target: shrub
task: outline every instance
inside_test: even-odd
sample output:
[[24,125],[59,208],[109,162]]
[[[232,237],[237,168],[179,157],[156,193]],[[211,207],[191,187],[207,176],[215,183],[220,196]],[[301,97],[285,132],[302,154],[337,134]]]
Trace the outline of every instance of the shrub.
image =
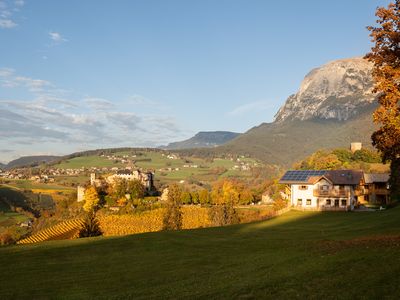
[[232,202],[228,203],[225,203],[221,205],[214,205],[210,210],[210,216],[211,222],[213,226],[222,226],[235,224],[239,223],[239,219],[236,211],[234,207]]
[[102,235],[102,232],[100,228],[99,221],[98,221],[94,212],[89,212],[87,214],[82,227],[79,232],[79,236],[80,238],[89,237],[93,237]]
[[278,199],[276,200],[275,200],[273,204],[274,210],[276,210],[277,211],[287,207],[288,205],[287,201],[286,201],[282,199]]
[[10,245],[15,244],[15,241],[11,234],[7,232],[5,232],[0,234],[0,245],[4,246],[5,245]]

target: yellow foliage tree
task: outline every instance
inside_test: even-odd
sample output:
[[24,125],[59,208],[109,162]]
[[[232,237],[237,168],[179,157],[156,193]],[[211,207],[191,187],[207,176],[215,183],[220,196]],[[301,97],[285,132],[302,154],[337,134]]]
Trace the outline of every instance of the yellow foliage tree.
[[91,212],[95,211],[98,207],[100,200],[97,192],[95,188],[96,187],[90,186],[85,191],[84,195],[84,199],[85,203],[84,202],[83,209],[87,212]]
[[369,26],[370,35],[374,45],[371,50],[365,57],[374,64],[373,73],[375,81],[375,90],[378,94],[378,99],[379,105],[373,115],[375,123],[380,124],[380,128],[372,134],[373,145],[383,154],[383,161],[391,161],[391,168],[390,187],[392,198],[400,197],[400,0],[396,0],[394,3],[390,3],[387,8],[381,7],[376,10],[377,22],[377,27]]

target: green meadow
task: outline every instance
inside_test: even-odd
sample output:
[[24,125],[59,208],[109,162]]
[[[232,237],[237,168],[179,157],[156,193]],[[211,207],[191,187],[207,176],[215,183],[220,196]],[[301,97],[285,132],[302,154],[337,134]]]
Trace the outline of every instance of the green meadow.
[[[190,157],[186,158],[168,159],[168,152],[149,151],[143,150],[134,153],[127,151],[114,153],[115,157],[122,158],[125,154],[132,160],[134,160],[136,166],[145,170],[154,170],[156,175],[156,180],[163,182],[177,181],[191,179],[201,181],[214,181],[220,178],[228,177],[247,178],[251,176],[251,171],[235,170],[231,169],[240,163],[229,159],[217,158],[211,161],[206,159]],[[62,162],[53,166],[58,168],[69,169],[75,169],[83,167],[87,168],[94,167],[121,167],[128,166],[128,164],[117,163],[104,157],[96,155],[86,156],[76,157]],[[242,158],[241,161],[248,163],[252,166],[261,164],[255,160],[250,158]],[[56,179],[60,181],[72,182],[72,178]],[[82,183],[85,179],[73,181],[76,183]],[[137,155],[136,157],[132,157],[133,153]]]
[[99,238],[49,242],[27,246],[13,246],[0,248],[0,299],[184,299],[378,299],[398,299],[400,282],[400,207],[384,211],[356,213],[332,212],[321,213],[292,211],[274,219],[255,223],[216,228],[151,233],[121,237]]

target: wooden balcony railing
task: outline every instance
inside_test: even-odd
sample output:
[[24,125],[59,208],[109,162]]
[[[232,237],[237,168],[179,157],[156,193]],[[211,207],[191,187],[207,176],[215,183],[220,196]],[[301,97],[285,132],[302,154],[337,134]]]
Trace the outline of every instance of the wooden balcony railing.
[[346,198],[350,196],[350,192],[345,190],[341,190],[331,189],[327,190],[315,189],[313,191],[313,195],[316,197],[331,197]]

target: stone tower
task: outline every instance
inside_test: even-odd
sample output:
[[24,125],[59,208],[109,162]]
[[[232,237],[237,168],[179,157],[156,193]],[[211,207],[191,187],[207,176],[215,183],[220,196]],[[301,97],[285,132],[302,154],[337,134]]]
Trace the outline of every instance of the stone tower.
[[350,148],[351,152],[354,153],[354,152],[362,149],[362,143],[358,142],[352,142]]

